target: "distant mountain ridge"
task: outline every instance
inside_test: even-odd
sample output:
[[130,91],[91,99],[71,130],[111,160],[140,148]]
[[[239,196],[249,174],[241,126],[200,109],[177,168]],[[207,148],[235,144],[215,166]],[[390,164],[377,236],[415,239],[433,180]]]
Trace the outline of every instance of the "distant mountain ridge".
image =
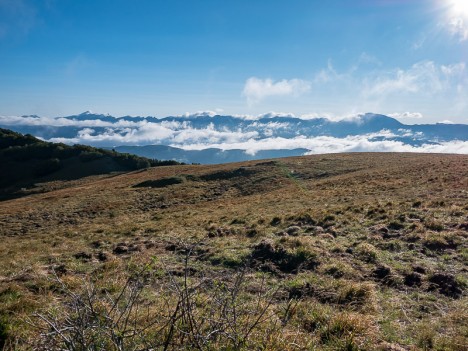
[[[445,147],[446,143],[456,143],[455,152],[468,154],[468,124],[426,124],[406,125],[391,117],[381,114],[367,113],[336,121],[325,118],[316,118],[306,119],[288,115],[267,114],[254,118],[242,116],[221,115],[207,112],[181,116],[155,117],[130,116],[116,117],[106,114],[98,114],[87,111],[81,114],[52,118],[43,118],[35,115],[18,117],[0,117],[0,127],[11,129],[18,132],[31,134],[44,140],[72,144],[77,143],[132,152],[142,156],[160,159],[175,159],[183,162],[210,163],[232,162],[269,157],[295,156],[307,153],[365,151],[410,151],[427,152],[452,152],[453,147]],[[330,147],[320,147],[330,142]],[[346,145],[340,146],[344,139]],[[435,149],[431,146],[442,146]]]
[[[255,119],[226,115],[219,115],[197,114],[185,116],[170,116],[161,118],[149,116],[145,117],[137,116],[131,116],[115,117],[108,114],[97,114],[87,111],[80,114],[49,119],[41,123],[41,118],[35,115],[31,116],[21,116],[25,119],[23,123],[17,121],[13,124],[5,124],[5,117],[0,118],[0,127],[9,127],[13,130],[27,131],[34,135],[45,139],[56,138],[70,138],[74,136],[84,127],[92,127],[97,130],[108,127],[136,124],[143,122],[161,125],[172,123],[182,124],[181,129],[188,127],[199,129],[212,128],[216,130],[238,130],[247,131],[258,130],[262,137],[265,129],[274,133],[265,136],[293,137],[299,135],[303,135],[307,137],[316,136],[327,136],[340,137],[378,132],[384,129],[392,131],[405,130],[426,133],[431,136],[437,136],[445,140],[468,140],[468,125],[462,124],[426,124],[406,125],[391,117],[379,114],[368,113],[350,118],[336,121],[325,118],[302,119],[298,117],[275,115],[266,115]],[[33,118],[37,120],[34,124],[28,123],[27,118]],[[69,121],[68,125],[61,123],[49,123],[54,120],[58,122],[63,121]]]

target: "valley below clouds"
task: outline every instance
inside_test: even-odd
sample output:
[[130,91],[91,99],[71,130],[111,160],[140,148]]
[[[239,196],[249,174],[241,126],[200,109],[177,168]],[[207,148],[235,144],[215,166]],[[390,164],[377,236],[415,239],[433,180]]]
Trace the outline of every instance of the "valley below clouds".
[[[279,114],[271,113],[254,117],[250,116],[223,116],[210,112],[206,112],[161,118],[151,117],[120,117],[86,112],[78,115],[50,118],[35,116],[0,116],[0,126],[24,133],[28,133],[47,141],[71,144],[82,144],[116,149],[120,151],[135,153],[143,156],[162,159],[171,158],[186,162],[212,163],[262,158],[266,156],[276,157],[309,154],[352,152],[419,152],[468,154],[468,125],[447,123],[408,125],[402,123],[392,117],[370,113],[352,116],[339,120],[316,117],[297,117],[291,114]],[[195,151],[201,151],[212,150],[211,154],[205,153],[203,157],[193,158]],[[167,147],[151,150],[147,148],[154,145]],[[236,155],[226,156],[227,153],[236,151]],[[270,151],[274,153],[264,155]]]

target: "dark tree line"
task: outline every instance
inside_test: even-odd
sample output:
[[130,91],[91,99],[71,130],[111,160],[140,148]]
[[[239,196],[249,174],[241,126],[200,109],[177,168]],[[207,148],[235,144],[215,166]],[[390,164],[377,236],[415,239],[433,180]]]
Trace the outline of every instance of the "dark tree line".
[[[37,177],[43,177],[54,178],[57,171],[64,170],[65,174],[69,165],[83,165],[80,169],[86,169],[87,175],[107,173],[114,171],[132,171],[152,167],[181,164],[175,161],[164,161],[146,158],[131,154],[119,153],[113,150],[107,150],[84,145],[68,145],[61,143],[46,142],[28,134],[24,135],[5,129],[0,129],[0,188],[25,186],[35,181]],[[66,179],[71,179],[72,175],[68,174]]]

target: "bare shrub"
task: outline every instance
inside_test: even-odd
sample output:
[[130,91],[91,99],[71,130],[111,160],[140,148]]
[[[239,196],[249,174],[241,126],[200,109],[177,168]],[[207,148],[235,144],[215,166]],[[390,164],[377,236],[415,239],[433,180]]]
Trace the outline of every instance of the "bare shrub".
[[40,338],[33,343],[36,350],[68,350],[72,351],[93,350],[180,350],[186,349],[209,350],[225,349],[234,350],[249,349],[254,338],[256,343],[267,338],[281,322],[272,311],[273,298],[276,290],[267,288],[263,279],[255,294],[249,293],[246,288],[247,268],[242,269],[232,276],[226,275],[216,278],[203,277],[193,277],[189,262],[192,248],[188,248],[185,258],[183,276],[177,276],[171,273],[169,269],[148,266],[132,275],[119,289],[112,293],[99,288],[97,283],[84,280],[82,291],[76,294],[56,275],[55,279],[62,295],[57,308],[35,313],[29,322],[39,329]]

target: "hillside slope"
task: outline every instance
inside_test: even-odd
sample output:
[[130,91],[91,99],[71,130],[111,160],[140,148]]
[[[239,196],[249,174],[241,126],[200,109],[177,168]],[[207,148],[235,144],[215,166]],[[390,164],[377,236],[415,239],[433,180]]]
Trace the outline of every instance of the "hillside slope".
[[[44,347],[57,350],[65,342],[44,320],[51,321],[66,334],[78,327],[93,342],[93,334],[112,345],[112,335],[125,335],[122,341],[128,349],[198,349],[339,350],[463,350],[467,342],[467,319],[468,156],[454,155],[357,153],[311,156],[210,166],[185,165],[151,168],[146,171],[121,174],[111,178],[91,178],[63,189],[0,202],[0,232],[3,248],[0,252],[0,339],[10,348]],[[90,323],[76,327],[73,306],[82,306],[78,311],[95,311],[84,319]],[[119,301],[119,310],[105,308],[112,301]],[[109,324],[93,324],[92,320],[113,321]]]
[[[59,180],[69,181],[92,175],[107,174],[114,172],[123,172],[146,168],[158,165],[176,164],[176,162],[162,162],[127,154],[80,145],[69,146],[64,144],[56,144],[42,141],[30,135],[24,135],[5,129],[0,129],[0,162],[2,169],[0,173],[0,199],[22,195],[29,192],[23,188],[35,188],[34,184]],[[32,189],[36,191],[40,189]]]

